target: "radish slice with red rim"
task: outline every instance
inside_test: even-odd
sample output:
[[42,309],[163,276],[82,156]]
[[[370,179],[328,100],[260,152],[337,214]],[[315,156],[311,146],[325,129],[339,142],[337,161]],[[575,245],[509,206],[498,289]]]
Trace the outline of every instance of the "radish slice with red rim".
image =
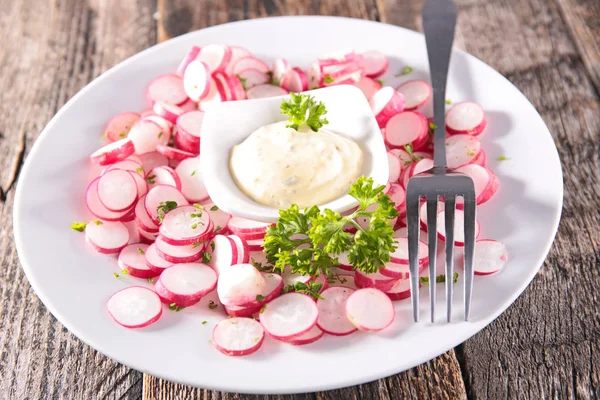
[[187,158],[191,158],[196,156],[195,154],[172,147],[171,146],[157,145],[156,149],[157,152],[171,160],[175,160],[179,161],[183,160]]
[[281,85],[284,89],[288,91],[297,93],[308,90],[308,81],[304,72],[299,68],[295,67],[286,72],[281,81]]
[[317,326],[326,333],[337,336],[342,336],[350,334],[358,329],[346,318],[345,305],[347,300],[354,290],[348,287],[340,286],[331,286],[320,294],[322,298],[317,300],[317,305],[319,313],[317,322]]
[[[473,180],[475,191],[476,204],[481,204],[488,189],[492,182],[493,177],[493,173],[486,168],[476,164],[468,164],[463,166],[456,169],[455,172],[462,173],[468,176]],[[462,196],[456,199],[457,205],[463,203]]]
[[239,77],[237,76],[232,76],[228,78],[228,84],[232,91],[232,99],[235,100],[244,100],[246,99],[246,95],[244,87]]
[[[284,286],[283,278],[279,275],[274,273],[261,272],[261,273],[265,280],[265,284],[260,294],[256,296],[254,300],[249,301],[243,306],[253,308],[258,307],[259,311],[263,306],[279,296]],[[236,269],[236,266],[232,267]],[[238,307],[236,306],[230,306],[233,307]]]
[[129,138],[134,143],[135,150],[138,155],[150,152],[154,152],[158,144],[167,144],[170,139],[170,135],[166,135],[158,124],[148,119],[140,119],[132,128],[129,134]]
[[209,67],[203,62],[195,60],[188,65],[183,78],[183,86],[186,94],[191,100],[197,102],[208,94],[210,87],[210,83],[211,73]]
[[209,198],[204,182],[200,165],[200,159],[196,157],[182,160],[175,170],[180,178],[182,186],[181,190],[184,196],[191,202],[200,202]]
[[[389,291],[385,292],[388,297],[393,301],[399,301],[411,298],[410,284],[410,280],[408,278],[399,281],[397,285]],[[421,285],[419,282],[419,288]]]
[[385,141],[388,146],[394,148],[402,148],[417,141],[422,141],[423,137],[427,138],[428,132],[428,123],[426,118],[421,114],[410,111],[404,111],[392,116],[388,121],[385,127]]
[[198,141],[193,142],[191,141],[177,130],[176,131],[174,139],[174,143],[175,147],[182,150],[187,152],[192,153],[196,156],[199,154],[200,146],[200,142]]
[[164,216],[165,212],[164,207],[167,201],[175,203],[175,207],[185,205],[189,205],[188,201],[178,189],[172,186],[164,185],[158,185],[154,187],[147,193],[144,204],[147,212],[150,217],[155,224],[159,224],[159,215]]
[[165,102],[171,104],[178,105],[184,103],[188,98],[184,89],[183,81],[181,77],[175,74],[164,74],[166,75],[161,75],[152,80],[147,89],[147,98],[150,105],[154,105],[157,102]]
[[261,346],[264,340],[264,330],[260,323],[253,319],[249,318],[230,318],[222,321],[215,326],[212,336],[212,342],[216,349],[225,355],[234,356],[242,356],[251,354],[257,351]]
[[282,80],[284,76],[291,68],[291,64],[286,60],[282,58],[277,58],[273,64],[272,75],[273,81],[281,84]]
[[130,210],[126,210],[119,212],[112,211],[105,207],[101,201],[98,195],[98,183],[101,177],[98,177],[91,182],[86,190],[86,195],[85,199],[86,205],[89,211],[96,217],[106,221],[118,221],[120,220],[129,214]]
[[217,284],[217,276],[214,270],[205,264],[199,263],[185,263],[175,265],[164,270],[158,279],[155,284],[155,289],[158,295],[164,300],[170,304],[174,303],[177,307],[188,307],[197,303],[201,298],[215,289]]
[[168,159],[161,154],[155,151],[144,153],[139,156],[142,161],[142,165],[144,170],[144,174],[147,175],[153,169],[157,167],[164,166],[168,166]]
[[140,237],[140,241],[143,243],[148,244],[153,244],[158,235],[158,233],[154,233],[148,232],[144,230],[140,227],[138,225],[138,233]]
[[470,163],[476,158],[481,149],[481,143],[477,138],[466,134],[457,134],[446,138],[445,142],[446,144],[446,152],[448,168],[454,169]]
[[173,124],[173,123],[158,115],[150,115],[142,118],[146,120],[153,122],[159,126],[162,130],[163,134],[170,138],[172,134]]
[[133,286],[121,290],[112,295],[107,303],[107,309],[109,314],[115,322],[124,327],[129,328],[141,328],[149,325],[157,321],[162,314],[162,307],[160,299],[156,293],[147,288],[139,286]]
[[109,144],[101,148],[90,155],[91,161],[103,165],[108,165],[125,159],[135,153],[135,148],[133,143],[130,138],[125,138]]
[[242,264],[249,263],[250,259],[250,252],[246,241],[237,235],[229,235],[228,238],[232,240],[234,244],[237,251],[237,263]]
[[114,142],[127,137],[128,134],[132,126],[141,118],[139,114],[132,112],[124,112],[116,115],[111,118],[108,122],[103,133],[109,142]]
[[257,251],[262,251],[264,247],[264,238],[259,238],[261,239],[256,239],[246,240],[247,245],[250,252]]
[[149,190],[148,185],[144,178],[138,173],[132,173],[133,178],[136,182],[137,189],[137,193],[138,197],[147,194],[148,190]]
[[366,76],[372,78],[376,78],[382,75],[387,71],[389,64],[387,57],[382,53],[376,50],[372,50],[361,53],[363,58],[361,62],[362,67]]
[[203,247],[201,243],[191,245],[179,246],[172,245],[164,241],[162,236],[159,234],[155,241],[156,246],[156,250],[159,256],[167,261],[174,263],[172,264],[195,262],[201,258],[203,251]]
[[243,71],[250,68],[256,69],[264,73],[268,73],[270,69],[268,65],[261,60],[250,56],[251,57],[245,57],[238,60],[235,64],[233,68],[233,75],[238,74]]
[[245,307],[237,306],[224,306],[225,311],[229,317],[252,317],[253,314],[259,313],[263,306],[249,306]]
[[168,103],[159,101],[153,105],[153,109],[156,114],[164,118],[168,121],[172,123],[176,122],[177,118],[185,112],[181,107]]
[[217,287],[217,292],[221,303],[227,306],[247,306],[252,304],[257,300],[257,296],[262,295],[266,285],[266,279],[252,264],[235,264],[229,268],[224,268],[219,271],[219,277]]
[[387,153],[388,158],[389,174],[388,182],[397,182],[399,178],[401,169],[402,169],[401,164],[399,157],[394,154],[390,152]]
[[[234,257],[234,249],[231,241],[225,235],[216,235],[213,239],[210,245],[210,250],[211,257],[210,264],[219,275],[224,270],[229,268],[233,265]],[[237,252],[235,252],[235,256],[237,259]]]
[[506,263],[507,259],[507,253],[505,245],[498,241],[486,239],[477,240],[475,244],[474,259],[474,275],[488,275],[496,273],[502,269]]
[[121,270],[127,270],[129,275],[139,278],[147,278],[159,275],[154,270],[150,269],[146,262],[145,253],[148,247],[148,244],[135,243],[137,244],[131,244],[122,249],[118,258],[118,265]]
[[[397,264],[409,264],[408,251],[408,237],[394,237],[397,247],[395,251],[390,254],[391,262]],[[418,260],[419,264],[427,263],[428,259],[428,247],[427,242],[419,241]],[[382,272],[383,276],[388,274]],[[397,277],[402,279],[402,276]],[[384,270],[382,269],[380,272]]]
[[391,299],[382,291],[372,288],[362,289],[356,291],[349,296],[346,302],[346,314],[349,320],[360,330],[373,332],[380,331],[388,327],[395,320],[395,310]]
[[[459,247],[464,246],[464,214],[463,210],[456,209],[454,214],[455,218],[454,225],[454,244]],[[445,211],[438,211],[437,218],[437,226],[438,238],[444,241],[446,240],[445,219]],[[476,239],[479,234],[480,229],[478,221],[476,219],[475,224],[475,235]]]
[[218,72],[213,74],[213,77],[221,98],[225,101],[230,101],[235,100],[234,93],[234,89],[230,81],[228,76],[223,73]]
[[119,212],[131,209],[137,199],[138,195],[137,184],[130,171],[118,169],[108,171],[101,176],[98,182],[98,197],[104,206],[111,211]]
[[322,77],[321,68],[319,64],[315,63],[311,65],[307,71],[307,77],[308,81],[309,89],[315,89],[321,87],[323,82],[322,81]]
[[151,170],[146,178],[146,182],[148,183],[151,188],[157,185],[165,185],[172,186],[181,191],[181,182],[177,173],[171,168],[167,166],[159,166],[161,167],[156,167]]
[[381,89],[381,84],[373,79],[367,77],[363,77],[357,82],[354,85],[360,89],[363,93],[368,101],[370,100],[377,91]]
[[324,336],[325,332],[323,331],[315,325],[312,329],[304,334],[292,339],[287,340],[284,342],[294,345],[306,345],[315,342],[320,339]]
[[189,100],[179,106],[184,112],[194,111],[198,110],[198,102],[188,99]]
[[397,282],[397,278],[391,278],[382,274],[381,272],[369,273],[365,273],[359,270],[355,270],[355,283],[357,287],[362,288],[376,288],[383,291],[387,291],[392,289]]
[[176,71],[177,75],[183,77],[185,73],[187,66],[196,59],[201,49],[200,47],[196,46],[192,46],[188,52],[186,54],[180,63]]
[[232,53],[230,61],[225,70],[226,74],[230,76],[234,75],[234,67],[237,62],[238,61],[243,58],[250,57],[252,56],[251,52],[244,48],[240,46],[229,46]]
[[85,230],[86,239],[99,253],[107,254],[118,253],[128,244],[129,238],[129,232],[126,226],[121,222],[115,222],[94,220],[87,224]]
[[403,111],[405,102],[404,96],[395,91],[392,87],[386,86],[376,92],[369,101],[370,105],[379,127],[385,127],[389,119],[393,116]]
[[201,111],[205,111],[210,108],[211,104],[217,104],[226,100],[221,97],[215,81],[211,76],[209,90],[207,95],[200,100],[199,104],[199,108]]
[[129,171],[134,172],[138,175],[144,176],[144,172],[142,166],[142,164],[134,160],[130,159],[119,161],[113,164],[108,165],[102,172],[102,175],[111,170],[116,169]]
[[202,240],[209,235],[210,219],[209,213],[194,206],[184,205],[176,208],[165,215],[160,226],[160,233],[162,240],[173,245],[188,245],[193,244]]
[[246,218],[240,217],[233,217],[228,221],[228,226],[231,231],[243,237],[245,235],[243,234],[260,233],[263,237],[266,232],[268,228],[271,224],[263,222],[255,221]]
[[462,102],[454,105],[446,114],[446,129],[449,134],[466,134],[475,136],[481,134],[487,125],[487,119],[483,110],[479,105],[473,102]]
[[166,260],[160,256],[156,248],[156,244],[152,243],[147,248],[145,251],[145,259],[146,265],[158,275],[162,273],[166,269],[174,265],[172,262]]
[[432,89],[430,84],[422,80],[412,80],[404,83],[396,88],[396,91],[403,94],[406,100],[405,106],[405,110],[415,110],[423,106],[428,102],[432,95]]
[[287,293],[269,302],[261,312],[260,317],[260,322],[267,333],[274,338],[282,340],[290,339],[301,336],[311,330],[316,324],[319,313],[317,306],[311,297],[303,294],[295,293]]
[[273,97],[287,95],[288,91],[278,86],[267,84],[262,85],[258,85],[246,91],[247,99],[253,99]]
[[230,62],[232,57],[232,51],[228,46],[220,44],[211,44],[204,47],[203,46],[195,60],[205,63],[209,69],[210,72],[213,73],[217,72],[224,71]]
[[252,88],[255,86],[269,83],[270,79],[269,75],[257,69],[249,68],[239,73],[238,77],[242,80],[244,88],[247,90]]
[[232,216],[229,214],[221,210],[214,203],[210,202],[205,204],[205,209],[209,214],[213,223],[215,232],[218,233],[227,229],[227,225]]

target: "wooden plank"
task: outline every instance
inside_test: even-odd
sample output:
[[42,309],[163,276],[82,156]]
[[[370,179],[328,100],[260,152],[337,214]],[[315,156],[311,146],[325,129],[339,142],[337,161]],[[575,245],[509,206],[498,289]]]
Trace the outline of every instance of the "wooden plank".
[[590,0],[557,0],[557,4],[566,23],[572,38],[582,58],[584,64],[589,75],[594,83],[597,92],[600,93],[600,1]]
[[[228,1],[226,5],[222,2],[210,1],[177,0],[173,1],[159,0],[159,21],[158,32],[159,40],[165,40],[189,31],[235,20],[267,16],[316,14],[321,15],[336,15],[375,20],[384,20],[389,19],[404,24],[410,28],[415,28],[419,19],[420,9],[419,1],[410,2],[411,6],[401,11],[393,9],[394,17],[388,18],[382,3],[358,0],[346,1],[330,0],[326,2],[316,2],[305,0],[293,0],[284,2]],[[336,399],[388,399],[465,398],[466,395],[459,364],[452,350],[436,359],[404,373],[374,382],[345,389],[295,396],[277,396],[273,398],[290,399],[301,398]],[[214,392],[173,383],[145,374],[144,379],[144,399],[175,399],[179,398],[194,399],[229,399],[233,398],[254,399],[260,396],[248,396]]]
[[600,135],[600,101],[555,3],[542,0],[514,0],[510,2],[459,1],[461,28],[467,50],[504,74],[529,98],[547,123],[555,139],[563,167],[565,190],[563,216],[556,240],[547,260],[532,284],[508,311],[486,329],[457,349],[469,395],[476,399],[483,398],[597,398],[600,392],[600,378],[597,366],[600,360],[600,324],[597,311],[598,297],[596,288],[600,285],[599,265],[600,219],[598,212],[600,205],[599,151]]
[[35,295],[19,265],[11,231],[15,182],[25,157],[42,129],[59,108],[82,87],[99,74],[123,59],[144,49],[156,41],[156,25],[152,18],[155,7],[151,0],[122,3],[118,0],[81,2],[76,0],[37,2],[22,0],[0,0],[0,34],[3,39],[0,48],[0,116],[0,186],[3,190],[0,205],[0,377],[0,398],[12,399],[89,398],[141,398],[142,374],[131,370],[103,356],[78,340],[56,321]]

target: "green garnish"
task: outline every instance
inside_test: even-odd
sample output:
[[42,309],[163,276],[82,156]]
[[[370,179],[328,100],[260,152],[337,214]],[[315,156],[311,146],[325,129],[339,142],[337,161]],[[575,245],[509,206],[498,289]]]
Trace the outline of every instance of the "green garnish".
[[202,323],[203,325],[207,324],[207,322],[205,319]]
[[214,241],[211,241],[210,246],[212,251],[214,251],[215,247],[215,245]]
[[447,100],[446,98],[445,103],[448,105],[452,104],[452,100],[448,99]]
[[186,307],[177,306],[176,303],[173,303],[169,304],[169,309],[174,310],[172,311],[178,312],[185,308]]
[[152,284],[154,283],[154,279],[152,277],[148,277],[150,278],[147,278],[148,283]]
[[197,203],[193,203],[193,206],[198,209],[203,210],[206,208],[202,205]]
[[218,307],[218,303],[217,305],[212,299],[208,304],[208,308],[212,310],[212,309],[216,309]]
[[125,138],[127,134],[126,135],[126,131],[125,133],[124,131],[120,133],[119,136],[119,137],[124,138]]
[[[442,283],[446,282],[446,277],[445,273],[440,275],[436,276],[436,283]],[[422,284],[428,285],[429,283],[429,278],[427,277],[420,277],[419,279]],[[453,278],[453,283],[457,283],[458,277],[458,273],[454,271]]]
[[210,211],[215,211],[219,210],[218,206],[214,205],[210,208]]
[[264,296],[259,294],[259,295],[256,296],[256,300],[259,301],[264,301],[265,297]]
[[264,305],[261,309],[259,313],[259,314],[263,314],[266,310],[267,309],[267,305]]
[[258,342],[260,339],[257,337],[255,337],[254,340],[256,342]]
[[191,176],[194,176],[196,174],[196,170],[194,170],[191,172]]
[[137,250],[139,254],[144,255],[145,253],[143,249],[142,251],[142,249],[138,247]]
[[307,294],[316,299],[323,299],[319,293],[323,285],[312,280],[306,284],[302,282],[297,282],[293,285],[288,285],[283,288],[283,293],[288,293],[292,291],[299,293],[303,293]]
[[123,269],[122,271],[121,269],[121,274],[124,275],[128,275],[129,273],[128,269]]
[[267,74],[269,78],[269,84],[277,86],[279,85],[279,82],[276,81],[273,76],[273,72],[272,71],[268,71]]
[[239,80],[244,90],[246,90],[246,79],[241,77],[238,75],[235,76],[239,79]]
[[467,152],[468,156],[474,156],[477,154],[471,149],[467,149]]
[[158,217],[159,223],[161,223],[167,213],[176,208],[178,204],[174,201],[170,201],[168,200],[165,202],[160,202],[158,207],[157,208]]
[[203,214],[201,213],[203,212],[200,212],[196,213],[191,213],[190,216],[192,218],[201,218]]
[[87,225],[85,222],[75,222],[71,224],[70,228],[79,232],[83,232],[85,229]]
[[334,78],[330,75],[325,75],[323,78],[323,82],[327,84],[332,83],[334,82]]
[[259,262],[258,262],[253,258],[251,258],[251,264],[258,270],[262,272],[268,271],[272,271],[272,267],[267,265],[268,266],[264,266]]
[[211,260],[211,254],[207,252],[203,252],[202,257],[203,262],[206,264],[208,264]]
[[146,182],[151,184],[155,184],[155,180],[154,180],[156,177],[156,175],[153,175],[149,176],[145,178]]
[[198,224],[196,223],[192,224],[191,227],[192,229],[196,229],[198,226]]
[[114,278],[119,278],[120,276],[118,273],[114,272],[113,273]]
[[144,171],[142,167],[139,167],[138,169],[137,167],[135,171],[138,173],[142,173]]
[[409,74],[413,71],[412,67],[408,66],[406,66],[401,70],[402,71],[394,76],[397,77],[398,77]]
[[504,156],[500,156],[496,159],[499,161],[504,161],[509,159],[508,157]]
[[327,119],[322,117],[327,113],[325,105],[321,102],[316,102],[313,96],[302,94],[291,93],[291,99],[282,101],[280,109],[282,114],[289,115],[289,123],[285,126],[298,130],[302,124],[306,123],[315,133],[324,125],[328,123]]
[[375,81],[377,82],[382,86],[384,86],[384,80],[380,79],[376,79]]
[[98,226],[102,225],[103,223],[102,221],[98,219],[94,219],[94,220],[89,221],[92,223],[93,223]]
[[158,134],[158,138],[160,139],[162,137],[163,133],[162,131]]
[[429,128],[430,130],[434,130],[437,129],[437,125],[435,123],[431,122],[429,124]]
[[404,145],[404,150],[408,153],[411,158],[411,160],[406,162],[404,166],[406,166],[413,162],[417,162],[424,158],[421,156],[416,156],[414,155],[412,143],[408,143],[410,144]]
[[[280,210],[277,224],[268,228],[265,238],[264,250],[268,261],[277,271],[282,272],[288,265],[293,273],[316,276],[323,272],[327,277],[331,276],[330,268],[339,266],[336,255],[346,251],[351,265],[366,273],[376,272],[390,260],[390,253],[397,249],[393,238],[393,229],[388,222],[399,215],[389,196],[383,193],[385,185],[375,186],[372,178],[362,176],[350,187],[349,194],[359,202],[359,206],[352,214],[345,216],[328,209],[322,211],[316,206],[308,207],[302,211],[294,204],[285,210]],[[365,228],[356,223],[356,217],[364,217],[370,222]],[[348,224],[353,225],[357,230],[355,234],[344,232],[343,227]],[[293,239],[294,235],[305,238],[303,239]],[[374,209],[369,207],[376,205]]]

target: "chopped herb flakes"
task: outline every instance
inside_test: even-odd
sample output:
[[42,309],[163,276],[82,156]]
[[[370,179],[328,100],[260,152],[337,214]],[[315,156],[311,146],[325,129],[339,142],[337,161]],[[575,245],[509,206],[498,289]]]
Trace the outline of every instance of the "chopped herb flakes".
[[144,255],[145,253],[143,249],[142,251],[142,249],[138,247],[137,250],[139,254]]
[[508,157],[504,156],[500,156],[496,159],[499,161],[504,161],[509,159]]
[[412,67],[409,66],[405,66],[399,73],[394,76],[397,77],[409,74],[413,71]]
[[85,229],[87,225],[85,222],[73,222],[75,223],[71,224],[71,229],[75,230],[79,232],[83,232]]
[[210,208],[210,211],[215,211],[219,210],[218,206],[214,205]]
[[219,305],[215,303],[215,302],[211,300],[208,304],[208,308],[212,310],[212,309],[216,309],[218,306]]

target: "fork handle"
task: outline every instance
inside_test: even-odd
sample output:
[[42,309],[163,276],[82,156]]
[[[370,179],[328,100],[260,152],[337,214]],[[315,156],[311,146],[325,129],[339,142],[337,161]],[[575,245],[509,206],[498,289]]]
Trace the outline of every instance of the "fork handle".
[[446,85],[457,14],[456,7],[452,0],[428,0],[423,9],[423,25],[427,47],[431,79],[433,91],[434,121],[436,127],[434,131],[434,165],[442,169],[446,168],[445,131],[445,97]]

